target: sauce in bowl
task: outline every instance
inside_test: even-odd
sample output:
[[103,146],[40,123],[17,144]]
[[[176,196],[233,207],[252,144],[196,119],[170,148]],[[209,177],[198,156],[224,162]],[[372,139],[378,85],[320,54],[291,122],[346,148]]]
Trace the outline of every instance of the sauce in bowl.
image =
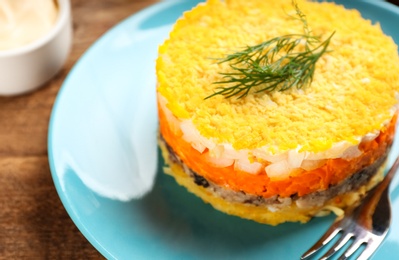
[[28,0],[0,0],[0,51],[12,49],[24,46],[38,39],[48,33],[55,23],[58,15],[58,8],[57,3],[53,0],[34,0],[36,1]]

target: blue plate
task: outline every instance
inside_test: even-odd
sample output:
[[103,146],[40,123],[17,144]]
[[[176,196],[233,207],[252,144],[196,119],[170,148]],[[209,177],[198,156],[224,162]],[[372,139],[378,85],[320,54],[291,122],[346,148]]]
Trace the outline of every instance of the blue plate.
[[[156,143],[157,122],[155,94],[155,61],[157,54],[157,46],[167,37],[172,25],[182,12],[195,6],[199,1],[172,0],[159,3],[132,16],[116,26],[97,41],[76,64],[65,81],[56,100],[51,117],[48,136],[50,165],[55,185],[63,204],[73,221],[88,240],[108,259],[298,259],[303,252],[320,237],[332,222],[333,217],[317,218],[306,224],[287,223],[274,228],[220,213],[176,184],[172,178],[162,173],[163,160],[159,156]],[[364,17],[380,22],[384,31],[399,44],[399,8],[382,1],[352,0],[338,0],[348,7],[358,9]],[[396,180],[391,191],[394,217],[392,228],[385,242],[374,255],[374,259],[391,259],[399,254],[399,189]],[[392,156],[398,154],[399,146],[395,145]]]

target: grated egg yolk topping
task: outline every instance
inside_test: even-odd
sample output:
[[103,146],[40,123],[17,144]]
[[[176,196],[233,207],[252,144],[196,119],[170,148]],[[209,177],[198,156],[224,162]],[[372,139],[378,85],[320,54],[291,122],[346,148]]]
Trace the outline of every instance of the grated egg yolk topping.
[[168,101],[167,107],[178,119],[190,119],[203,137],[212,139],[217,143],[229,143],[236,149],[254,149],[258,147],[268,146],[272,152],[284,151],[300,147],[301,151],[310,151],[315,152],[329,149],[335,143],[345,140],[354,144],[359,142],[358,138],[377,130],[390,121],[393,114],[392,109],[397,103],[396,94],[399,89],[399,58],[397,54],[397,47],[391,38],[384,35],[379,25],[372,25],[371,21],[362,19],[360,13],[355,10],[347,10],[333,3],[304,1],[297,1],[308,22],[313,34],[326,37],[335,32],[329,46],[329,52],[324,54],[318,62],[312,85],[298,91],[294,88],[284,92],[278,92],[252,94],[240,99],[218,96],[205,100],[215,89],[213,82],[222,80],[219,72],[229,71],[227,64],[219,64],[214,60],[248,45],[254,45],[279,35],[303,32],[302,24],[290,16],[294,11],[290,0],[274,1],[264,1],[212,0],[185,13],[182,19],[178,20],[170,34],[170,38],[159,48],[159,56],[156,63],[158,83],[157,91]]

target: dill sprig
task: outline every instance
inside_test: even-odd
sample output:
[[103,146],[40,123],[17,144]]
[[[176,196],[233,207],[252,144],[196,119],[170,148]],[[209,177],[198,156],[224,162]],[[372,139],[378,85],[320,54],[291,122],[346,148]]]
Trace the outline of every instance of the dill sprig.
[[[311,31],[308,26],[305,14],[299,8],[295,0],[292,3],[296,11],[296,19],[300,20],[303,25],[303,34],[293,34],[276,37],[269,40],[253,46],[248,46],[242,50],[228,55],[221,59],[220,58],[218,63],[223,63],[228,62],[232,72],[220,73],[224,79],[213,83],[218,85],[217,91],[204,99],[207,99],[217,95],[222,95],[228,98],[239,95],[237,98],[245,97],[254,87],[256,93],[264,91],[270,92],[275,90],[284,91],[289,89],[295,86],[299,89],[307,85],[310,85],[313,79],[317,61],[326,52],[331,39],[334,34],[333,32],[325,41],[321,42],[320,37],[311,35]],[[299,51],[297,47],[304,44],[303,50]],[[220,86],[227,84],[229,86]]]

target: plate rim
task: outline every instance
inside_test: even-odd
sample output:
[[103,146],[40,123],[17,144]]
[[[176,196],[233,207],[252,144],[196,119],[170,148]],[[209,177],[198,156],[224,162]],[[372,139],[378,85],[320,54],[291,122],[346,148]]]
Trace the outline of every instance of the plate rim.
[[157,3],[151,4],[121,20],[94,40],[77,60],[67,74],[67,75],[63,81],[54,101],[51,111],[48,125],[47,138],[47,150],[48,162],[50,167],[50,171],[55,188],[63,207],[64,207],[73,223],[89,243],[101,254],[107,258],[117,259],[116,257],[100,243],[87,227],[81,222],[77,213],[72,208],[65,193],[62,190],[57,173],[55,164],[53,147],[54,125],[60,101],[63,97],[69,82],[75,73],[90,55],[90,53],[98,47],[101,43],[109,35],[118,28],[123,26],[128,20],[140,20],[142,16],[146,16],[152,13],[170,6],[184,2],[184,0],[172,0],[164,1],[164,0]]

